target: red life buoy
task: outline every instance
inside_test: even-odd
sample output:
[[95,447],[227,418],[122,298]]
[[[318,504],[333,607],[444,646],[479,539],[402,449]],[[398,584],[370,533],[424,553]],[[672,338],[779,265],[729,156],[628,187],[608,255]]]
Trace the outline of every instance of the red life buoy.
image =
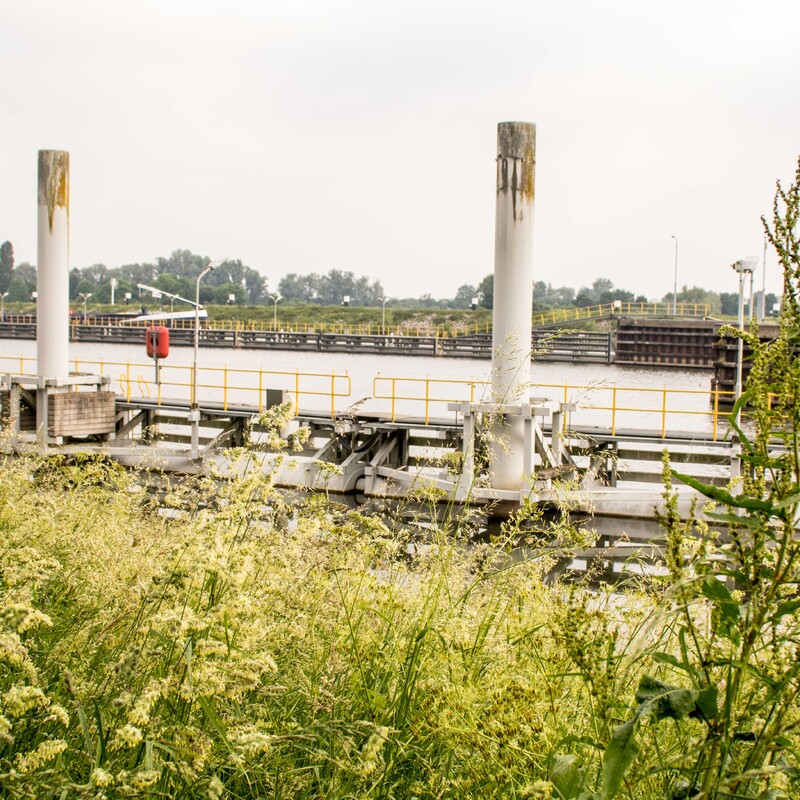
[[166,358],[169,353],[169,329],[163,326],[151,326],[146,329],[146,348],[148,357],[159,359]]

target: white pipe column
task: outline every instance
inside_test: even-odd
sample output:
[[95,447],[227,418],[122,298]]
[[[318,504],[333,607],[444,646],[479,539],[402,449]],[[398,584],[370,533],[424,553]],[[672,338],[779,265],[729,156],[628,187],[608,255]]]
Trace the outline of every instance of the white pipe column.
[[39,378],[66,380],[69,376],[68,350],[69,340],[69,153],[64,151],[42,150],[38,154],[38,236],[37,291],[37,371]]
[[[519,407],[528,403],[530,386],[533,282],[533,261],[532,257],[535,168],[535,124],[505,121],[498,127],[494,285],[493,290],[493,331],[492,404]],[[491,484],[494,488],[515,490],[523,487],[524,421],[519,413],[513,414],[498,413],[490,427]]]

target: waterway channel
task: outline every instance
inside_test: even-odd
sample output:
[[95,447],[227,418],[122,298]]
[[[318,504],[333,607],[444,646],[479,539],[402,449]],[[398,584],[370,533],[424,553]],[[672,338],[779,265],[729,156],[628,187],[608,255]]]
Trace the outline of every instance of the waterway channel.
[[[267,388],[284,389],[297,398],[301,412],[342,413],[354,405],[363,411],[435,419],[452,419],[455,413],[447,408],[448,401],[489,400],[488,382],[491,367],[488,360],[290,351],[199,348],[198,398],[207,401],[259,405]],[[574,403],[571,425],[662,432],[713,433],[715,429],[710,370],[543,362],[533,362],[530,392],[535,397]],[[161,387],[156,387],[154,363],[146,357],[144,346],[77,342],[70,345],[71,366],[75,371],[108,374],[115,393],[186,400],[191,394],[193,349],[173,346],[168,358],[161,361]],[[0,340],[0,373],[35,373],[36,341]],[[718,436],[722,436],[722,415],[718,416]]]

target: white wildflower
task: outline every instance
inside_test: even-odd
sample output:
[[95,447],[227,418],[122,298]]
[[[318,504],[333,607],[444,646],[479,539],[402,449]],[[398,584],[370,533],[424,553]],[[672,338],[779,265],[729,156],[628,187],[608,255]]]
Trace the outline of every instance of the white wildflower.
[[161,685],[157,684],[150,687],[137,699],[135,704],[128,715],[128,722],[132,725],[141,728],[147,725],[150,719],[151,711],[163,692]]
[[104,788],[113,784],[114,780],[112,774],[101,768],[95,768],[92,773],[91,780],[94,785],[99,788]]
[[17,634],[2,633],[0,636],[0,663],[4,662],[13,667],[20,668],[27,659],[28,655],[27,650],[20,640]]
[[17,760],[16,767],[19,772],[24,774],[35,770],[47,763],[67,749],[67,742],[59,739],[45,741],[34,751],[25,755],[21,755]]
[[216,774],[211,777],[206,794],[207,800],[222,800],[225,792],[224,786],[218,776]]
[[250,758],[268,753],[271,749],[273,737],[253,728],[244,731],[237,736],[235,740],[235,744],[237,751],[247,758]]
[[139,745],[143,739],[142,731],[134,725],[128,724],[117,731],[115,736],[110,745],[110,749],[120,749],[126,747],[133,747]]
[[38,687],[27,685],[15,685],[0,697],[0,703],[10,717],[15,718],[19,718],[35,707],[40,707],[45,708],[49,705],[49,701]]

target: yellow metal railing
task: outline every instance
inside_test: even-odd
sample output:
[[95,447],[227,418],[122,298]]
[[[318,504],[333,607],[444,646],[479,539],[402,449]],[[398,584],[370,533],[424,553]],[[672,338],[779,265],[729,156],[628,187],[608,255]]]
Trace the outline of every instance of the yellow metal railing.
[[[585,426],[608,428],[613,436],[621,426],[643,430],[657,428],[664,438],[668,430],[679,429],[680,419],[700,420],[702,429],[716,442],[726,430],[727,413],[719,407],[733,401],[733,391],[632,387],[601,383],[580,385],[543,383],[530,385],[531,392],[549,400],[577,404],[570,421],[573,428],[580,429]],[[348,407],[352,389],[350,373],[237,369],[226,367],[198,367],[197,387],[208,402],[219,402],[225,410],[234,404],[245,404],[261,411],[265,405],[267,388],[284,390],[293,398],[298,412],[318,411],[321,402],[333,418],[337,411],[337,401],[344,400]],[[372,398],[377,401],[389,401],[389,417],[395,422],[401,414],[429,423],[434,413],[444,416],[442,403],[490,400],[490,384],[487,380],[392,376],[378,374],[372,380]],[[155,398],[159,404],[169,399],[192,400],[193,366],[160,364],[160,382],[156,384],[153,362],[74,360],[69,363],[74,371],[111,375],[117,392],[127,400],[137,397]],[[36,357],[0,357],[0,372],[36,375]]]
[[[682,417],[700,417],[704,419],[708,433],[713,441],[719,441],[722,425],[728,414],[720,411],[720,400],[733,400],[733,392],[683,389],[632,387],[599,384],[579,385],[542,383],[529,385],[531,392],[542,395],[545,399],[577,404],[577,409],[572,416],[572,425],[580,429],[578,417],[595,416],[597,427],[607,426],[615,436],[622,416],[629,427],[635,427],[641,422],[652,428],[654,420],[659,427],[661,438],[665,437],[672,423]],[[430,421],[434,404],[482,400],[490,400],[490,383],[485,380],[472,380],[386,376],[378,374],[373,380],[373,398],[381,400],[389,400],[391,420],[396,421],[398,417],[398,404],[403,404],[403,409],[414,408],[414,414],[422,416],[426,424]]]
[[[488,318],[481,322],[461,324],[383,325],[374,322],[364,323],[339,322],[335,323],[278,321],[272,320],[202,320],[202,326],[210,330],[225,331],[257,331],[314,334],[411,336],[432,337],[445,337],[492,333],[492,321]],[[678,303],[674,310],[672,303],[626,302],[617,301],[593,306],[569,308],[560,308],[532,315],[532,325],[537,326],[556,324],[566,324],[588,320],[620,316],[704,318],[710,314],[710,305],[697,303]],[[96,317],[74,314],[70,324],[77,326],[104,326],[110,323],[101,315]],[[194,329],[194,318],[182,318],[170,321],[170,327],[178,329]],[[114,324],[137,327],[146,327],[153,324],[153,320],[123,319]]]
[[[349,373],[285,371],[253,369],[235,369],[226,367],[198,367],[196,389],[203,389],[206,400],[220,402],[225,410],[237,403],[255,406],[260,412],[265,408],[266,388],[284,390],[293,398],[297,412],[312,410],[309,398],[323,398],[332,418],[336,413],[336,403],[339,398],[349,398],[353,389]],[[194,383],[193,366],[160,364],[160,381],[156,385],[154,363],[145,363],[75,359],[70,361],[70,366],[76,373],[87,372],[110,375],[118,388],[118,393],[129,401],[135,396],[153,398],[160,404],[170,400],[191,400]],[[13,372],[20,375],[35,375],[36,358],[32,357],[0,357],[3,372]]]
[[674,310],[671,302],[650,303],[646,302],[626,302],[618,301],[593,306],[570,308],[561,308],[533,315],[533,325],[542,325],[574,322],[591,319],[605,318],[613,316],[637,316],[658,317],[673,316],[693,318],[706,318],[710,312],[710,305],[695,303],[678,303]]

